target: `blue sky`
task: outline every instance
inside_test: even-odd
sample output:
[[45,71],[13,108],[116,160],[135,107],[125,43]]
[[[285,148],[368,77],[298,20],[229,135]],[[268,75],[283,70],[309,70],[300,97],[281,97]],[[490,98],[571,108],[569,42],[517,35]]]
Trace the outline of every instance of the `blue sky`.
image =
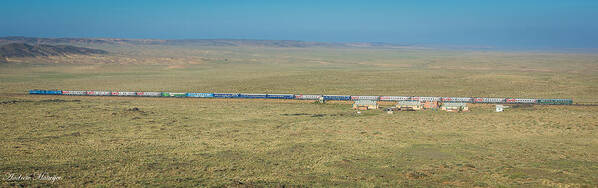
[[0,9],[0,36],[61,37],[138,38],[180,39],[193,38],[229,38],[320,41],[337,42],[379,42],[425,44],[486,46],[528,48],[598,48],[598,0],[503,0],[497,1],[473,0],[353,1],[349,0],[335,1],[283,1],[246,1],[224,0],[215,1],[187,0],[158,1],[148,0],[3,0]]

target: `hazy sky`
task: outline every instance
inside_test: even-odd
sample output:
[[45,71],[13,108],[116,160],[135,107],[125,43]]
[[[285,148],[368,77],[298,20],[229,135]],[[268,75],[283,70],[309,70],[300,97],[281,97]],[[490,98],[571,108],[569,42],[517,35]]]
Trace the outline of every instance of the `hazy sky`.
[[2,0],[0,7],[0,36],[63,37],[155,38],[168,39],[199,38],[230,38],[350,42],[359,41],[402,43],[515,47],[564,48],[598,48],[598,0],[462,0],[362,1],[341,0],[327,1],[283,1],[248,1],[220,0],[216,1],[186,0],[155,1],[151,0]]

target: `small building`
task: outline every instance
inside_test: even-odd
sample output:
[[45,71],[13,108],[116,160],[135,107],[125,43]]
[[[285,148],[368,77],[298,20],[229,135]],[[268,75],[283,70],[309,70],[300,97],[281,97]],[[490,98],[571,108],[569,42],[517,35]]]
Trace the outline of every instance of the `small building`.
[[387,114],[393,114],[395,110],[396,111],[400,111],[400,109],[396,107],[390,107],[383,110],[387,112]]
[[427,102],[423,102],[423,108],[426,109],[436,109],[440,106],[439,105],[438,101],[425,101]]
[[423,108],[423,104],[419,101],[399,101],[396,107],[402,111],[413,111],[422,110]]
[[510,107],[508,106],[500,105],[496,105],[496,112],[503,112],[504,110],[505,109]]
[[457,112],[468,111],[468,108],[466,103],[444,103],[441,105],[441,109],[445,111],[452,112]]
[[353,105],[353,109],[361,110],[378,109],[379,106],[378,105],[376,101],[370,100],[357,100]]

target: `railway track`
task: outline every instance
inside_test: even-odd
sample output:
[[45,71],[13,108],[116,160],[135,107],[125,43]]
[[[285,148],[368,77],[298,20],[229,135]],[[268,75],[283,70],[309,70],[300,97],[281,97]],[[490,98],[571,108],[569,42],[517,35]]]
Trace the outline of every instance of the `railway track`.
[[[268,99],[287,99],[310,100],[317,100],[321,97],[328,100],[352,101],[361,100],[373,100],[383,102],[388,102],[408,100],[423,101],[435,101],[439,100],[443,102],[455,102],[479,104],[495,104],[518,105],[560,105],[583,106],[598,106],[598,102],[592,102],[572,103],[572,100],[568,99],[526,99],[504,98],[480,98],[439,97],[413,97],[391,96],[365,96],[331,95],[306,95],[284,94],[248,94],[226,93],[181,93],[159,92],[121,92],[99,91],[70,91],[38,90],[31,90],[29,94],[46,95],[64,95],[87,96],[108,96],[131,97],[171,97],[194,98],[244,98],[255,99],[259,98]],[[4,96],[13,96],[24,95],[20,93],[3,93]],[[554,104],[546,103],[546,101],[551,102],[555,102]],[[486,102],[478,102],[478,101],[489,100]],[[75,94],[74,92],[80,92]]]

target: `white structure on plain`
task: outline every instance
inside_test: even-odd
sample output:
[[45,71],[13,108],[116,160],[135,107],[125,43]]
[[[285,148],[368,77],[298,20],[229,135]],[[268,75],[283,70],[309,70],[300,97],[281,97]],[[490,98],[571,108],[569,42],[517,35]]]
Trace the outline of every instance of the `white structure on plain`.
[[500,105],[496,105],[496,112],[503,112],[505,108],[509,108],[509,106]]

